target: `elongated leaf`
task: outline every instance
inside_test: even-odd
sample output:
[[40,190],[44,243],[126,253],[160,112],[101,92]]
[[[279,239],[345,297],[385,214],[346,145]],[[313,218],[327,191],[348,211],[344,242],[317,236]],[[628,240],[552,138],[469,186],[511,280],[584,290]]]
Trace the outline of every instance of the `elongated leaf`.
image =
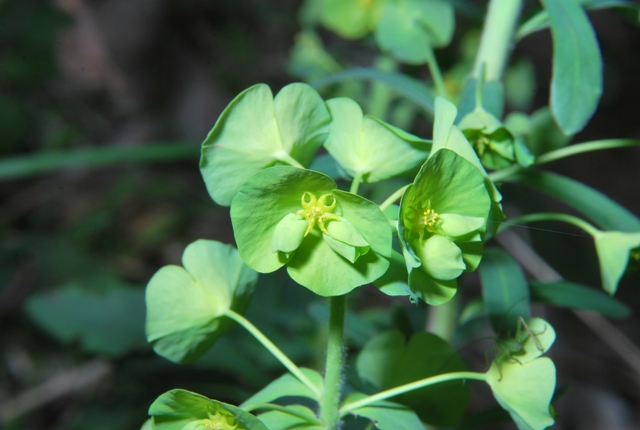
[[505,180],[527,185],[557,198],[585,215],[605,229],[627,232],[635,232],[640,231],[640,219],[605,195],[577,181],[554,173],[531,170],[532,169],[518,173]]
[[172,161],[186,159],[195,159],[199,156],[197,145],[193,144],[174,143],[170,144],[159,143],[141,146],[111,147],[84,149],[78,149],[63,151],[40,152],[34,154],[17,156],[0,159],[0,180],[24,178],[72,167],[93,167],[111,165],[119,165],[131,163],[146,163],[164,161]]
[[631,313],[630,309],[623,303],[598,290],[574,283],[566,281],[544,283],[535,281],[531,283],[531,297],[533,301],[545,303],[557,306],[589,310],[597,312],[609,317],[616,318],[625,318]]
[[595,34],[586,14],[575,0],[541,0],[549,15],[554,46],[553,68],[550,103],[552,112],[558,124],[567,135],[576,133],[583,128],[595,111],[602,93],[602,60]]
[[433,91],[419,81],[403,74],[399,73],[382,71],[370,68],[353,68],[342,72],[333,74],[310,83],[311,86],[317,89],[334,83],[341,82],[348,79],[364,79],[376,82],[380,82],[388,85],[396,91],[400,95],[410,100],[430,114],[431,116],[434,111],[435,96]]
[[[519,40],[533,33],[549,27],[549,16],[546,10],[542,10],[531,17],[519,27],[516,33],[516,39]],[[580,0],[580,3],[588,10],[595,10],[611,8],[623,8],[638,11],[640,12],[640,4],[626,0]]]
[[266,425],[269,430],[324,430],[325,426],[315,425],[319,422],[312,410],[307,407],[299,405],[290,405],[286,407],[287,412],[276,410],[267,412],[258,416],[260,420]]
[[486,311],[492,325],[498,335],[512,334],[517,331],[518,316],[528,320],[530,314],[529,305],[530,305],[528,284],[518,263],[504,251],[496,248],[488,248],[485,252],[480,268],[480,274]]
[[[245,401],[241,406],[243,408],[249,405],[257,403],[270,403],[282,397],[289,396],[304,397],[319,400],[310,389],[291,374],[287,373],[274,381]],[[310,369],[302,368],[301,370],[316,386],[319,392],[322,392],[323,383],[322,376],[317,372]]]
[[[356,415],[368,418],[375,424],[375,428],[381,430],[424,430],[424,426],[414,411],[400,404],[386,401],[381,401],[368,406],[354,409],[352,413]],[[358,393],[353,393],[345,399],[344,405],[362,399],[365,395]]]

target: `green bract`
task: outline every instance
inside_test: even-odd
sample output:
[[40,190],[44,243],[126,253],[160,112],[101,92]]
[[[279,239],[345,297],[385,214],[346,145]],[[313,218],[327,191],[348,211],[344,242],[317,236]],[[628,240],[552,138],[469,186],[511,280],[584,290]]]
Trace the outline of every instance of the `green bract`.
[[474,271],[480,261],[482,253],[485,228],[491,205],[491,201],[482,173],[472,164],[451,150],[441,149],[431,155],[418,174],[413,184],[409,186],[402,197],[398,230],[409,274],[409,285],[415,294],[431,305],[439,305],[451,299],[456,292],[457,284],[456,279],[465,271]]
[[324,144],[330,154],[351,177],[360,176],[364,182],[372,183],[387,179],[415,169],[425,161],[431,147],[431,142],[419,138],[403,131],[371,116],[364,115],[359,105],[353,100],[346,98],[335,98],[325,102],[332,116],[332,121],[329,134]]
[[601,275],[604,290],[612,295],[616,292],[620,280],[630,262],[637,264],[640,263],[640,232],[634,233],[630,233],[614,231],[597,231],[594,235],[595,243],[600,265]]
[[254,416],[234,406],[208,398],[186,390],[174,389],[158,397],[150,407],[149,414],[152,418],[152,429],[157,430],[269,430],[266,426]]
[[435,113],[433,135],[433,140],[431,156],[439,149],[444,148],[452,150],[478,168],[484,176],[485,184],[488,191],[491,197],[491,210],[486,228],[488,235],[494,235],[497,231],[499,224],[505,217],[501,205],[501,201],[502,197],[495,185],[488,177],[477,155],[463,134],[458,127],[453,125],[457,115],[457,109],[452,103],[441,97],[437,97],[435,101]]
[[162,267],[150,280],[146,290],[147,315],[145,328],[148,341],[158,354],[172,361],[182,363],[192,362],[208,350],[219,337],[229,331],[233,326],[233,322],[223,316],[228,309],[243,313],[250,301],[257,279],[257,274],[244,264],[235,248],[215,241],[199,240],[188,245],[183,254],[183,267],[172,265]]
[[513,341],[521,347],[517,352],[503,351],[496,357],[486,375],[486,381],[489,385],[496,399],[504,409],[508,411],[520,430],[542,430],[552,425],[554,420],[550,412],[550,404],[555,388],[555,366],[549,358],[539,356],[549,349],[555,339],[555,332],[550,324],[539,318],[534,318],[527,321],[528,330],[519,330]]
[[345,39],[358,39],[364,37],[374,29],[380,16],[381,8],[384,0],[322,0],[322,23],[329,29],[335,32]]
[[388,221],[377,205],[359,196],[336,189],[335,181],[325,175],[314,171],[282,166],[276,166],[264,170],[251,177],[239,190],[231,205],[231,218],[239,252],[245,262],[259,272],[266,273],[273,272],[287,263],[288,272],[295,281],[322,296],[333,296],[345,294],[358,286],[372,282],[386,272],[391,254],[391,231]]
[[377,41],[381,49],[389,52],[400,61],[412,64],[424,64],[432,54],[432,47],[442,47],[448,45],[452,38],[455,26],[455,20],[453,6],[448,0],[398,0],[393,2],[389,2],[385,5],[375,33]]
[[534,159],[525,144],[513,136],[511,132],[495,117],[480,107],[476,107],[475,110],[465,116],[458,125],[473,146],[484,166],[490,169],[503,169],[515,163],[528,167],[533,163]]
[[301,83],[286,85],[274,98],[268,86],[264,84],[255,85],[240,93],[226,108],[203,143],[200,169],[209,193],[215,202],[228,207],[236,192],[245,181],[255,173],[267,167],[278,164],[287,164],[300,167],[309,166],[317,150],[322,144],[326,136],[330,116],[323,101],[317,92],[308,85]]

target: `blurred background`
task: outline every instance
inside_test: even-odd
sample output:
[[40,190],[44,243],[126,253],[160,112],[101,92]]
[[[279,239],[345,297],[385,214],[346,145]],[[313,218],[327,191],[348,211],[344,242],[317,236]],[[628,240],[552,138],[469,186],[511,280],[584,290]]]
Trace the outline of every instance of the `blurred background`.
[[[146,419],[148,406],[162,393],[178,386],[236,405],[284,371],[241,329],[224,339],[193,366],[177,366],[155,355],[144,339],[144,285],[163,264],[179,264],[185,246],[199,237],[234,243],[228,211],[213,204],[198,171],[199,146],[225,106],[242,90],[260,81],[270,85],[274,93],[289,82],[315,79],[344,68],[374,65],[379,58],[372,40],[346,41],[325,30],[301,34],[301,24],[310,25],[300,0],[0,0],[0,429],[138,429]],[[558,429],[640,429],[640,355],[627,345],[626,362],[568,310],[541,310],[557,329],[559,339],[551,354],[559,370]],[[639,111],[640,29],[624,15],[609,9],[590,13],[604,55],[604,96],[592,121],[573,142],[610,138],[640,138]],[[317,368],[323,357],[322,324],[327,318],[326,305],[279,273],[262,277],[248,317],[298,363]],[[586,183],[640,215],[639,175],[640,151],[636,148],[579,155],[545,167]],[[551,39],[548,30],[530,35],[515,46],[513,65],[507,73],[507,109],[530,113],[547,104],[551,71]],[[598,288],[597,260],[591,242],[553,225],[550,231],[523,230],[518,232],[566,278]],[[371,334],[394,324],[395,315],[407,315],[417,329],[424,327],[425,307],[390,298],[367,285],[353,299],[348,331],[351,346],[358,349]],[[456,37],[449,48],[436,51],[448,85],[454,95],[472,64],[486,2],[458,1]],[[640,346],[640,277],[637,272],[623,279],[617,297],[632,309],[631,317],[613,321],[612,330]],[[523,187],[503,187],[507,213],[567,209],[558,203]],[[388,119],[422,137],[430,138],[430,117],[409,106],[411,115]],[[356,80],[321,90],[324,97],[347,94],[357,99],[369,90],[370,83]],[[482,352],[468,338],[460,337],[457,345],[473,370],[484,371]],[[479,296],[477,274],[465,279],[462,301]],[[477,392],[469,409],[469,416],[496,405]],[[429,75],[424,67],[402,67],[402,71],[425,81]],[[364,188],[371,198],[380,203],[389,189]],[[465,428],[515,428],[510,424],[473,425],[471,419]],[[477,336],[491,336],[490,331],[467,330]],[[527,14],[537,2],[527,2]]]

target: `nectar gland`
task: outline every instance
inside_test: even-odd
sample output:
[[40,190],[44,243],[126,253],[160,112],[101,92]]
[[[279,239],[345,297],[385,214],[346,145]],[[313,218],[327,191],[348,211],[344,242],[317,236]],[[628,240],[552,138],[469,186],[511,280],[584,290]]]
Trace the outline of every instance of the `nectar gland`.
[[316,222],[322,233],[329,235],[325,224],[331,220],[339,220],[339,217],[331,212],[336,208],[336,200],[330,193],[322,195],[319,199],[313,194],[309,192],[304,192],[301,198],[301,204],[303,208],[294,214],[304,217],[308,223],[308,227],[304,234],[305,238],[311,231],[316,224]]

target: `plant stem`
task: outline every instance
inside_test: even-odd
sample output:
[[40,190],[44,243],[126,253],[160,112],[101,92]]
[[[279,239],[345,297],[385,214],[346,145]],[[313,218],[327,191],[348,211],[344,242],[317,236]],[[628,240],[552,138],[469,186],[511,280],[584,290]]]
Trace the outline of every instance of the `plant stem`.
[[314,394],[320,400],[321,394],[318,388],[302,372],[281,350],[256,327],[249,321],[241,315],[229,309],[225,311],[224,315],[230,318],[245,328],[250,333],[278,360],[297,378],[314,393]]
[[384,211],[389,207],[402,196],[410,184],[401,188],[396,191],[389,197],[379,206],[381,211]]
[[[368,114],[385,121],[390,100],[393,95],[393,90],[388,85],[375,81],[372,82],[367,105],[368,109]],[[397,68],[397,64],[393,58],[387,55],[379,55],[375,62],[375,69],[387,72],[395,72]]]
[[362,180],[362,174],[358,173],[354,178],[351,184],[350,189],[350,193],[355,194],[357,194],[360,184]]
[[292,409],[284,406],[271,403],[254,403],[256,404],[251,404],[246,407],[241,408],[247,412],[250,412],[256,410],[272,410],[277,411],[293,416],[300,418],[312,424],[317,425],[323,425],[319,420],[310,420],[309,416]]
[[533,214],[529,214],[514,218],[509,220],[507,223],[503,222],[500,227],[499,232],[503,231],[512,226],[530,222],[545,221],[560,221],[569,223],[585,231],[594,237],[599,234],[599,230],[587,222],[577,217],[568,214],[552,213],[537,213]]
[[435,54],[432,48],[428,47],[427,51],[428,53],[427,60],[427,64],[429,68],[434,84],[437,94],[448,99],[448,95],[440,69],[436,59]]
[[429,314],[427,324],[427,330],[437,335],[448,342],[450,342],[452,338],[455,329],[458,305],[459,300],[456,294],[450,301],[439,306],[431,306],[429,309]]
[[324,423],[327,430],[333,430],[337,427],[340,417],[338,409],[341,393],[341,388],[343,364],[344,330],[344,325],[346,302],[346,295],[331,297],[330,306],[331,306],[330,315],[326,363],[325,372],[324,391],[320,406],[320,417]]
[[437,384],[443,382],[462,379],[464,380],[468,379],[486,381],[486,373],[470,372],[466,372],[455,372],[438,375],[430,377],[383,391],[354,402],[347,404],[340,409],[340,415],[343,416],[350,412],[362,407],[368,406],[377,402],[391,398],[401,394],[419,389],[428,386]]
[[[522,6],[522,0],[491,0],[488,7],[488,10],[483,29],[479,49],[477,54],[473,72],[473,76],[476,80],[493,81],[500,81],[502,77],[510,50],[513,43],[513,36],[516,25]],[[484,76],[481,76],[483,67],[484,65]]]

